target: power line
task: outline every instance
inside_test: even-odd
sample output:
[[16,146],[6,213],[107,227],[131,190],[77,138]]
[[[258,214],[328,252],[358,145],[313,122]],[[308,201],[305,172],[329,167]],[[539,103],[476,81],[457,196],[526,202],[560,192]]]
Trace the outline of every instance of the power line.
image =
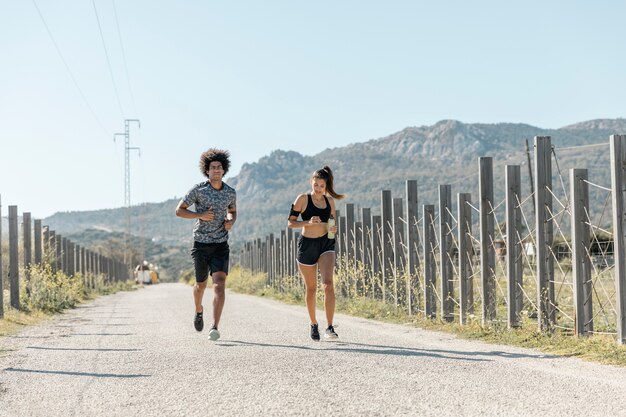
[[114,141],[117,136],[125,136],[125,195],[126,217],[126,232],[124,235],[124,263],[130,262],[129,245],[129,241],[131,233],[131,219],[130,174],[130,150],[137,150],[140,157],[140,148],[130,146],[130,122],[136,122],[140,128],[140,120],[136,119],[125,119],[125,133],[114,133]]
[[99,18],[95,2],[95,0],[92,0],[92,2],[99,30],[106,59],[110,75],[119,107],[122,117],[124,117],[124,112],[119,95],[117,87],[113,73],[106,45],[103,34]]
[[558,150],[560,151],[569,150],[573,150],[577,149],[595,147],[604,146],[608,146],[610,142],[605,142],[601,143],[584,145],[579,145],[567,147],[559,147]]
[[122,55],[125,72],[126,78],[131,99],[133,107],[135,114],[138,114],[133,92],[130,81],[125,53],[125,50],[123,45],[120,27],[115,2],[115,0],[113,0],[113,7],[116,24]]
[[90,104],[82,90],[79,85],[75,77],[63,55],[50,29],[45,20],[43,15],[40,10],[35,0],[32,0],[37,12],[41,19],[52,42],[70,77],[83,100],[85,104],[91,113],[93,117],[106,135],[110,137],[110,132],[108,131],[100,120]]

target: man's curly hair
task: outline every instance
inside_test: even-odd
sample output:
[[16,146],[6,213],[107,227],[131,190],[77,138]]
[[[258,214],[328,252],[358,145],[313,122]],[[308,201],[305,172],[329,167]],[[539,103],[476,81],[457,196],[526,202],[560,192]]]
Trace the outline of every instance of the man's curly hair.
[[199,163],[199,167],[203,175],[205,175],[208,179],[208,174],[210,163],[217,161],[221,163],[224,171],[224,175],[226,175],[229,169],[230,165],[230,161],[229,159],[230,155],[228,151],[215,148],[211,148],[201,154],[200,162]]

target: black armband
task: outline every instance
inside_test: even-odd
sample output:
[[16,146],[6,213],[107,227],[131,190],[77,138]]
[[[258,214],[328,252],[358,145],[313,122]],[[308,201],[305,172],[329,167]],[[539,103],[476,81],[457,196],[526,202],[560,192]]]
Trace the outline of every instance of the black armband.
[[300,212],[299,212],[294,209],[294,205],[292,203],[290,212],[289,217],[294,216],[297,218],[302,213]]

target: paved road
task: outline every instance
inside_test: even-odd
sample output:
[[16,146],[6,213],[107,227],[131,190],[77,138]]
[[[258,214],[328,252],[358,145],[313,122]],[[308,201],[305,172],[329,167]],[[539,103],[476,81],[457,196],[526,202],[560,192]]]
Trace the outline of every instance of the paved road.
[[316,343],[308,339],[308,323],[303,306],[291,306],[254,297],[228,293],[220,340],[214,343],[193,330],[191,288],[181,284],[161,284],[140,290],[107,296],[11,337],[0,338],[0,362],[0,416],[191,416],[330,415],[353,416],[444,415],[580,415],[591,416],[626,415],[626,369],[587,363],[575,359],[555,358],[530,350],[459,340],[450,335],[338,315],[340,341]]

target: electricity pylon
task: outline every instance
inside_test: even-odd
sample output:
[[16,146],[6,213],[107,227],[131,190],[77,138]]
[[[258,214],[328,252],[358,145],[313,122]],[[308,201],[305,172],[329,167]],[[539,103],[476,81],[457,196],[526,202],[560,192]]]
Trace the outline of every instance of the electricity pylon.
[[126,233],[124,233],[124,263],[127,264],[131,261],[129,253],[128,241],[131,233],[131,203],[130,180],[130,151],[135,149],[140,157],[140,147],[130,147],[130,123],[135,121],[140,129],[140,119],[125,119],[125,133],[114,133],[114,142],[117,136],[125,136],[125,198],[124,202],[126,209]]

